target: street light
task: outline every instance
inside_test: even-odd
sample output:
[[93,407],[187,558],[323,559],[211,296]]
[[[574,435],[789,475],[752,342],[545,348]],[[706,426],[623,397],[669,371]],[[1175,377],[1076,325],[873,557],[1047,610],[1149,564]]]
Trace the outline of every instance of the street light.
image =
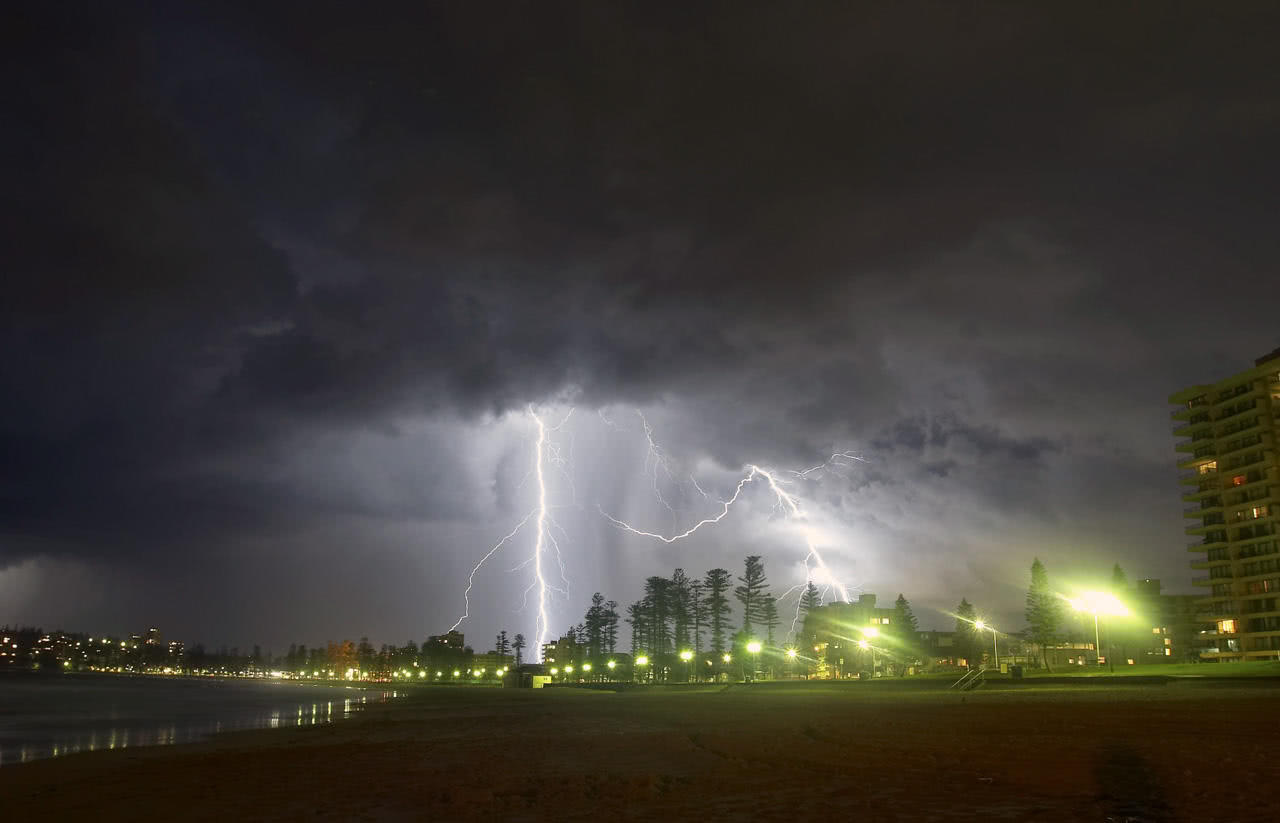
[[758,656],[762,648],[761,643],[757,640],[753,640],[748,642],[746,647],[748,652],[753,656],[753,664],[752,679],[754,682],[755,675],[759,668],[758,663]]
[[[878,666],[876,654],[876,648],[865,639],[860,639],[857,644],[860,650],[865,651],[870,648],[872,654],[873,662],[872,675],[874,679],[876,671]],[[878,629],[876,633],[878,634]]]
[[[643,667],[649,665],[649,658],[645,655],[641,655],[635,658],[634,663],[635,667]],[[635,678],[635,674],[633,670],[633,682]]]
[[[1095,621],[1095,647],[1099,656],[1098,665],[1102,664],[1101,657],[1099,621],[1099,616],[1123,617],[1128,616],[1129,612],[1128,608],[1112,594],[1098,591],[1089,591],[1082,594],[1077,598],[1067,600],[1074,610],[1093,614]],[[1109,667],[1114,671],[1114,665],[1111,659],[1111,655],[1107,655]]]
[[722,661],[727,664],[731,662],[732,658],[730,653],[724,653],[722,656]]
[[686,650],[682,650],[679,654],[679,658],[686,663],[686,672],[687,682],[692,680],[691,670],[692,671],[690,662],[693,657],[692,651]]
[[999,669],[998,642],[998,636],[997,632],[994,628],[987,625],[983,620],[980,619],[975,621],[974,625],[976,629],[980,631],[989,629],[992,633],[993,637],[993,644],[994,662],[997,669]]

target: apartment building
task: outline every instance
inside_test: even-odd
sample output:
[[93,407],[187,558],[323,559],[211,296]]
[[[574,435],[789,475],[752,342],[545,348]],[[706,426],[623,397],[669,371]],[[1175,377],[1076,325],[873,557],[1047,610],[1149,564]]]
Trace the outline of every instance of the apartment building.
[[1280,511],[1280,466],[1276,438],[1280,422],[1280,352],[1279,348],[1255,361],[1255,367],[1210,384],[1192,386],[1171,395],[1174,436],[1181,438],[1176,444],[1188,535],[1193,538],[1186,548],[1197,555],[1190,566],[1206,573],[1192,580],[1205,594],[1196,600],[1196,618],[1212,624],[1202,635],[1201,659],[1227,661],[1280,659],[1280,543],[1276,516]]

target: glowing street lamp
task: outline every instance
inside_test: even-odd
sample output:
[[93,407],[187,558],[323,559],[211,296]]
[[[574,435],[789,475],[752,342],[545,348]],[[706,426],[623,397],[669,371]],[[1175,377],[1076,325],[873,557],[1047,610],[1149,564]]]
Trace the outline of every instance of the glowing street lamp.
[[[637,668],[646,667],[649,663],[649,658],[645,655],[639,655],[634,660],[634,667]],[[633,669],[633,682],[635,678],[635,673]]]
[[984,620],[979,619],[974,622],[975,628],[980,631],[989,629],[992,633],[993,637],[993,649],[995,666],[999,669],[998,642],[998,633],[994,628],[986,624]]
[[750,640],[746,647],[748,652],[753,656],[753,665],[752,680],[755,680],[755,675],[758,670],[758,657],[762,647],[761,643],[757,640]]
[[[1073,610],[1093,614],[1095,621],[1095,648],[1099,655],[1098,665],[1102,664],[1101,657],[1099,621],[1099,616],[1124,617],[1129,615],[1129,609],[1117,598],[1109,593],[1096,591],[1088,591],[1073,599],[1067,599]],[[1114,667],[1109,654],[1108,660],[1113,672]]]
[[679,658],[686,663],[686,675],[687,681],[692,681],[691,670],[691,661],[693,657],[692,651],[686,650],[682,650],[679,654]]
[[592,664],[588,662],[582,665],[582,670],[585,672],[590,672],[592,669]]
[[[874,679],[878,665],[876,653],[876,648],[865,639],[861,639],[857,641],[858,648],[863,651],[870,649],[872,653],[873,664],[872,673]],[[878,629],[876,632],[878,636]]]
[[609,670],[612,671],[616,668],[616,661],[612,660],[609,660],[606,665]]
[[726,664],[730,663],[732,659],[731,654],[725,652],[722,656],[722,661]]

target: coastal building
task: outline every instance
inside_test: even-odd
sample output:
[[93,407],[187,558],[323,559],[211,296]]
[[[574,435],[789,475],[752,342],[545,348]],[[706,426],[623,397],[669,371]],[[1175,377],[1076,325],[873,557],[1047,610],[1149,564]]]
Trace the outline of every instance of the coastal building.
[[542,649],[542,663],[549,667],[562,668],[566,665],[576,665],[585,654],[585,649],[579,646],[574,638],[569,636],[563,636],[554,641],[543,644]]
[[1192,580],[1205,591],[1196,601],[1196,618],[1213,624],[1202,636],[1201,658],[1223,661],[1280,659],[1280,541],[1277,537],[1277,515],[1280,505],[1280,459],[1277,455],[1276,431],[1280,424],[1280,348],[1256,360],[1254,367],[1216,382],[1188,387],[1171,395],[1174,436],[1182,438],[1176,444],[1186,518],[1191,522],[1185,532],[1193,538],[1187,548],[1196,555],[1190,566],[1206,573]]
[[1130,655],[1136,663],[1189,662],[1199,658],[1203,634],[1211,627],[1197,618],[1197,600],[1201,597],[1195,594],[1163,594],[1160,580],[1148,578],[1136,581],[1130,600],[1136,620],[1134,648]]
[[817,607],[807,613],[797,642],[806,653],[812,648],[812,659],[816,662],[810,675],[819,679],[838,679],[857,676],[863,671],[874,674],[883,671],[896,659],[893,655],[876,651],[886,643],[879,635],[889,633],[896,609],[876,607],[876,594],[860,594],[856,601],[832,603]]

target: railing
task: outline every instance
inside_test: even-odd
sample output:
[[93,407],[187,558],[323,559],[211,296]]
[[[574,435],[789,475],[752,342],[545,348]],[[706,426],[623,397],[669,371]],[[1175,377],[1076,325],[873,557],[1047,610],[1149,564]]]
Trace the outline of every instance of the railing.
[[1212,578],[1209,576],[1201,576],[1192,578],[1192,585],[1207,585]]
[[1179,480],[1182,481],[1200,478],[1210,478],[1218,475],[1218,468],[1203,471],[1196,469],[1179,473]]
[[959,690],[964,691],[971,690],[977,686],[985,676],[986,668],[985,664],[969,671],[949,687],[953,689],[959,688]]
[[1183,508],[1184,514],[1189,515],[1197,514],[1219,508],[1223,506],[1222,502],[1220,501],[1207,505],[1194,505]]

